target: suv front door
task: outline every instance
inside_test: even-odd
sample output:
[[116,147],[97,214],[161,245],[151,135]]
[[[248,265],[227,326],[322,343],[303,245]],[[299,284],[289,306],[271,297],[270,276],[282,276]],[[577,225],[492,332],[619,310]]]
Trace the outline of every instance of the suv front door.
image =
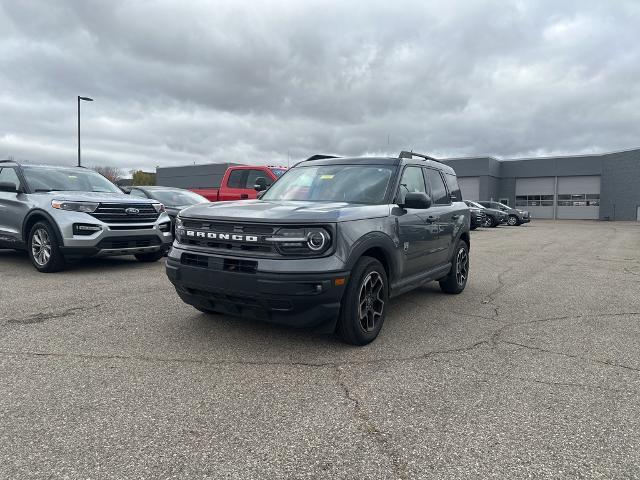
[[[393,212],[397,212],[397,219],[399,230],[400,243],[403,249],[403,277],[409,277],[427,272],[435,267],[436,263],[433,257],[433,253],[436,249],[438,225],[430,219],[432,209],[417,209],[396,207]],[[415,192],[427,193],[425,181],[422,168],[417,166],[406,166],[403,172],[396,198],[400,204],[406,193]]]
[[[28,212],[29,208],[26,201],[25,193],[6,192],[0,191],[0,244],[11,245],[21,241],[21,236],[22,222]],[[14,167],[0,167],[0,182],[7,183],[13,183],[22,192],[22,184]]]

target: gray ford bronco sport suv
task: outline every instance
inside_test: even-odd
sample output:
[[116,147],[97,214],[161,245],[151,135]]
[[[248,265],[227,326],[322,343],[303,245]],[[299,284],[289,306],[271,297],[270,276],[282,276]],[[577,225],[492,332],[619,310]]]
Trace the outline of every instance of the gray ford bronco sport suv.
[[0,248],[26,249],[35,268],[42,272],[53,272],[64,268],[66,262],[88,256],[117,255],[135,255],[140,262],[150,262],[159,260],[170,246],[172,239],[171,222],[160,202],[143,199],[132,199],[101,175],[86,168],[30,165],[5,160],[0,162]]
[[340,158],[316,155],[289,170],[256,200],[214,203],[189,207],[181,211],[176,221],[175,240],[166,262],[166,273],[183,301],[206,313],[218,312],[243,316],[296,326],[317,327],[324,331],[336,331],[348,344],[363,345],[375,339],[383,325],[390,298],[433,280],[438,281],[443,292],[457,294],[464,290],[469,275],[470,215],[467,205],[463,204],[454,169],[430,157],[403,151],[397,158]]

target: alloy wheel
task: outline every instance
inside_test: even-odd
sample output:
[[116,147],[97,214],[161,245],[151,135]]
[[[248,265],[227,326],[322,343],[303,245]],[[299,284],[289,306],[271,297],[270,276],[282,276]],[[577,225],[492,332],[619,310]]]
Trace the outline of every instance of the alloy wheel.
[[467,251],[465,248],[460,248],[457,255],[456,262],[456,279],[459,286],[463,286],[468,278],[469,266],[469,259]]
[[31,244],[31,253],[36,263],[41,267],[46,265],[49,261],[51,257],[52,249],[51,241],[48,232],[43,228],[39,228],[33,233]]
[[515,226],[517,224],[517,220],[515,216],[510,216],[507,221],[508,225],[513,226]]
[[359,316],[361,325],[365,332],[369,332],[374,331],[382,317],[384,306],[384,282],[380,274],[376,271],[372,271],[366,276],[361,285],[358,299],[359,301]]

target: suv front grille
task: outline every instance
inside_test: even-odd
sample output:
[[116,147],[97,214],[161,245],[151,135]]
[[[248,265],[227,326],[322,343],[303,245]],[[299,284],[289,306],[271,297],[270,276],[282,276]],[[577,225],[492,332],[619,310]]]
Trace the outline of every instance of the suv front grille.
[[273,243],[265,242],[264,238],[274,234],[279,227],[264,225],[215,222],[201,220],[183,219],[183,225],[185,230],[189,230],[246,235],[254,235],[258,237],[258,241],[249,243],[245,242],[225,241],[227,240],[200,238],[188,238],[184,237],[180,239],[180,243],[218,251],[224,251],[229,253],[250,252],[276,255],[277,252]]
[[[154,223],[160,215],[151,204],[139,203],[129,203],[125,204],[117,203],[100,203],[98,207],[91,215],[100,220],[108,224],[127,223]],[[135,209],[139,213],[132,213]],[[128,214],[126,210],[130,210]]]

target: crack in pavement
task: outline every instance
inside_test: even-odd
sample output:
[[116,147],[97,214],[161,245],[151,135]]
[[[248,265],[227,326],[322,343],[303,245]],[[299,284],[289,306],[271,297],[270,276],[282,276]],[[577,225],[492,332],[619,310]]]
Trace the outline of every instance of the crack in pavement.
[[90,360],[120,360],[127,361],[131,360],[155,363],[180,363],[200,365],[223,366],[241,365],[256,366],[292,366],[324,368],[335,368],[343,366],[370,365],[421,360],[436,356],[469,351],[483,345],[488,344],[488,340],[481,340],[470,345],[449,349],[431,351],[416,355],[401,357],[385,357],[367,360],[356,360],[325,362],[277,361],[225,360],[212,360],[174,357],[137,356],[114,354],[102,354],[67,353],[0,350],[0,355],[83,359]]
[[570,354],[565,352],[561,352],[534,346],[505,340],[501,340],[500,342],[506,344],[517,346],[528,349],[570,358],[584,360],[608,366],[611,366],[636,372],[640,372],[640,368],[626,365],[607,360],[603,360],[574,354]]
[[494,377],[503,380],[517,380],[529,383],[541,384],[560,387],[569,387],[609,391],[617,393],[622,393],[638,395],[640,392],[632,390],[618,389],[603,386],[587,384],[575,382],[558,382],[535,379],[525,377],[479,370],[468,368],[466,366],[458,364],[453,364],[454,366],[459,368],[464,371],[478,375],[482,375]]
[[338,366],[335,369],[336,382],[341,389],[345,397],[353,406],[353,416],[362,431],[376,443],[384,455],[388,457],[392,464],[394,472],[397,478],[404,479],[408,478],[407,462],[403,460],[401,456],[393,445],[389,434],[385,433],[375,424],[359,399],[353,393],[343,378],[342,368]]
[[74,316],[78,313],[81,312],[95,309],[103,305],[101,304],[96,304],[96,305],[73,307],[56,312],[48,311],[50,312],[41,312],[20,318],[14,318],[7,320],[6,324],[20,324],[25,325],[38,323],[42,323],[49,320]]

